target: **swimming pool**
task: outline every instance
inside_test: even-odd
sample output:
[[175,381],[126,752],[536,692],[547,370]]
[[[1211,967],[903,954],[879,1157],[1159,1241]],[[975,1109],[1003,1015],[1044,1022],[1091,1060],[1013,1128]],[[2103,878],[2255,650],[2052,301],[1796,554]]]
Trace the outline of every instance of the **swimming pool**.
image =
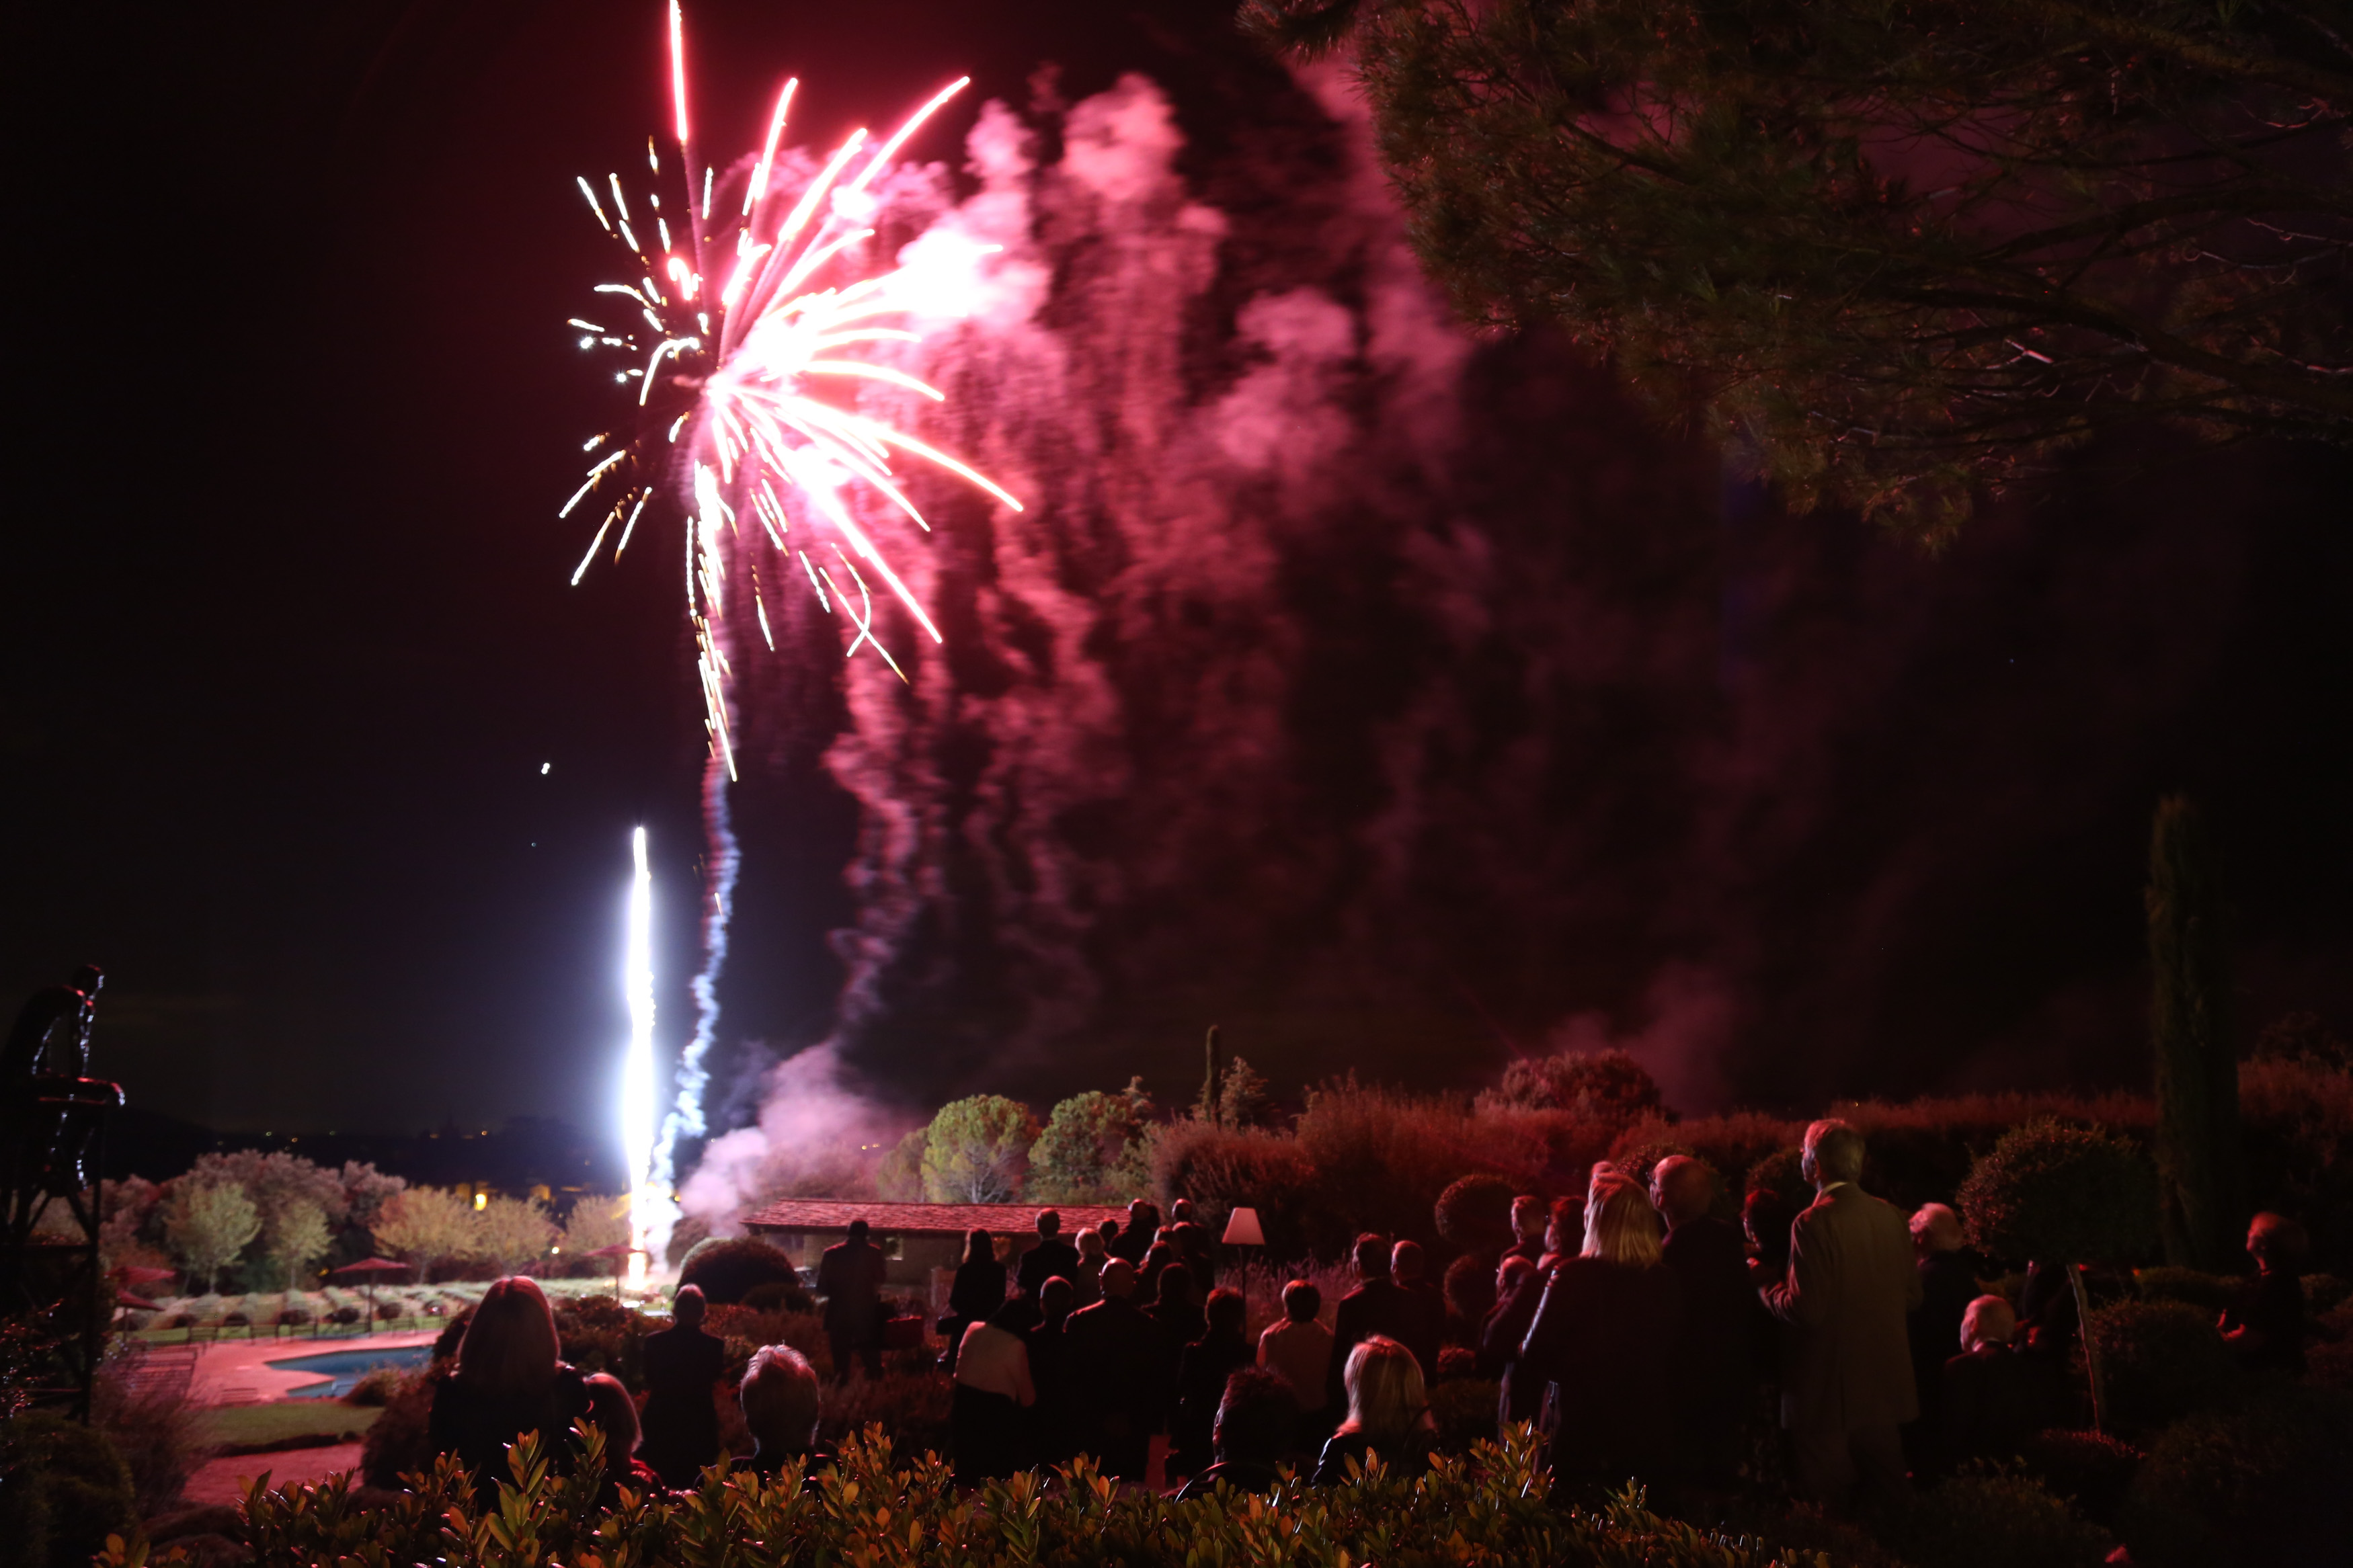
[[433,1350],[431,1342],[414,1346],[334,1352],[269,1361],[271,1367],[316,1373],[324,1380],[290,1389],[287,1398],[338,1398],[349,1393],[367,1372],[377,1366],[389,1366],[406,1371],[428,1364]]

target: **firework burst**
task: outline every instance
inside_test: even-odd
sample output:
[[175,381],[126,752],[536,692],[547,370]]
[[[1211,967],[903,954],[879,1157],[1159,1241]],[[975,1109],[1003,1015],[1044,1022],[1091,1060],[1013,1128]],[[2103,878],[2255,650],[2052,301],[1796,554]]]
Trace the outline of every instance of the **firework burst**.
[[[575,318],[582,349],[620,355],[617,382],[636,391],[627,434],[604,433],[586,444],[593,465],[559,515],[569,517],[592,500],[605,510],[572,581],[578,582],[611,537],[617,560],[660,491],[683,492],[685,588],[714,757],[734,776],[728,688],[728,537],[756,529],[784,571],[802,577],[823,608],[851,622],[849,656],[869,647],[905,677],[876,633],[871,580],[898,599],[928,637],[941,640],[936,625],[847,500],[861,486],[917,528],[929,531],[892,463],[913,459],[946,470],[1018,510],[1016,497],[954,457],[826,395],[864,379],[943,402],[942,393],[893,366],[858,356],[872,345],[921,340],[907,323],[992,247],[937,247],[924,263],[871,273],[860,266],[878,204],[872,187],[903,146],[970,79],[945,88],[878,144],[856,131],[797,192],[777,178],[777,155],[797,81],[785,83],[737,210],[712,224],[713,169],[698,165],[691,130],[681,7],[672,0],[669,16],[676,156],[685,206],[665,208],[659,190],[664,161],[650,139],[647,155],[655,184],[633,207],[618,174],[579,187],[600,225],[630,255],[634,278],[597,289],[622,311],[616,327]],[[774,643],[756,563],[748,587],[764,642]]]

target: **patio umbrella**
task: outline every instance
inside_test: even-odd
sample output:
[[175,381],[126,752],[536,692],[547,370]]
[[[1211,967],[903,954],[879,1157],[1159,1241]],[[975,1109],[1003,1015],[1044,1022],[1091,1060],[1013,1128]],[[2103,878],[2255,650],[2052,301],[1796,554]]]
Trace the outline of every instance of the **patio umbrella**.
[[616,1300],[622,1300],[622,1279],[623,1265],[621,1260],[627,1258],[632,1250],[630,1245],[625,1242],[615,1244],[590,1251],[584,1256],[598,1258],[609,1258],[615,1259],[616,1276]]
[[145,1310],[160,1310],[160,1304],[132,1294],[126,1290],[118,1290],[116,1300],[117,1306]]
[[364,1272],[368,1277],[366,1282],[369,1308],[369,1330],[373,1332],[375,1321],[375,1300],[374,1294],[375,1277],[383,1272],[405,1270],[412,1267],[408,1263],[370,1257],[329,1271],[332,1275]]

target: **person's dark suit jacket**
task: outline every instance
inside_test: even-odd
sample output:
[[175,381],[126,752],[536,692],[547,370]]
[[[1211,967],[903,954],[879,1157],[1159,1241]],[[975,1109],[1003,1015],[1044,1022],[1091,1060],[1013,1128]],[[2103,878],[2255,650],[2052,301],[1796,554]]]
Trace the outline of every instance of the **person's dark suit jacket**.
[[680,1325],[645,1336],[640,1352],[648,1396],[641,1414],[640,1456],[670,1488],[691,1486],[700,1470],[721,1454],[720,1427],[712,1391],[723,1374],[727,1360],[724,1342],[697,1327]]
[[1058,1237],[1044,1239],[1020,1257],[1016,1280],[1021,1292],[1035,1297],[1047,1279],[1058,1277],[1071,1280],[1075,1286],[1078,1276],[1079,1255],[1075,1247]]
[[1909,1338],[1915,1381],[1925,1420],[1935,1421],[1940,1401],[1945,1363],[1962,1351],[1958,1335],[1968,1303],[1978,1294],[1974,1255],[1963,1249],[1930,1253],[1916,1262],[1922,1287],[1921,1305],[1910,1317]]
[[1520,1373],[1520,1342],[1528,1337],[1528,1325],[1536,1320],[1536,1307],[1561,1260],[1547,1253],[1533,1272],[1512,1288],[1512,1293],[1500,1300],[1479,1329],[1479,1369],[1482,1376],[1496,1378],[1503,1385],[1495,1399],[1495,1418],[1505,1427],[1516,1421],[1534,1421],[1544,1408],[1544,1384]]
[[1345,1414],[1347,1405],[1344,1374],[1349,1352],[1368,1337],[1381,1335],[1404,1342],[1410,1327],[1401,1300],[1405,1292],[1386,1276],[1364,1282],[1341,1300],[1336,1310],[1333,1352],[1327,1379],[1327,1408]]
[[1173,1368],[1161,1329],[1126,1299],[1111,1297],[1070,1315],[1065,1331],[1070,1371],[1081,1425],[1087,1432],[1099,1432],[1114,1420],[1124,1424],[1128,1431],[1155,1431],[1164,1416],[1168,1386],[1173,1381]]
[[1713,1216],[1703,1216],[1673,1228],[1662,1242],[1662,1261],[1680,1285],[1683,1317],[1676,1358],[1678,1390],[1685,1409],[1739,1407],[1756,1374],[1751,1352],[1757,1338],[1756,1324],[1765,1312],[1750,1278],[1744,1241],[1736,1226]]
[[1438,1357],[1444,1338],[1446,1313],[1444,1300],[1439,1289],[1424,1282],[1398,1286],[1396,1308],[1398,1329],[1392,1335],[1414,1353],[1423,1373],[1426,1389],[1436,1384],[1438,1378]]
[[1908,1225],[1899,1210],[1847,1182],[1821,1194],[1792,1225],[1790,1259],[1786,1278],[1766,1292],[1766,1304],[1794,1331],[1786,1341],[1781,1415],[1786,1428],[1845,1432],[1912,1421],[1919,1413],[1910,1353],[1907,1314],[1923,1300]]
[[822,1323],[828,1333],[845,1336],[850,1343],[865,1343],[879,1337],[878,1306],[888,1261],[880,1248],[869,1242],[846,1240],[823,1251],[817,1279],[817,1291],[826,1299]]
[[1681,1287],[1674,1273],[1662,1264],[1646,1268],[1582,1257],[1564,1260],[1552,1276],[1525,1342],[1521,1372],[1530,1382],[1557,1387],[1557,1424],[1547,1432],[1556,1474],[1622,1482],[1630,1473],[1650,1480],[1664,1475],[1672,1460],[1675,1430],[1672,1364],[1682,1321]]

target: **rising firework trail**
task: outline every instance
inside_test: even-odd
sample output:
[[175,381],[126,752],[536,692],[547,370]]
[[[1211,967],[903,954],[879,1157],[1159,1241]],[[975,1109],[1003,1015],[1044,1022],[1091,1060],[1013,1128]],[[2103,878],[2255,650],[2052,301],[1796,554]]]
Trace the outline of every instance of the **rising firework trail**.
[[849,622],[848,657],[868,647],[905,678],[876,628],[873,584],[898,599],[923,634],[939,642],[938,627],[850,503],[860,489],[882,502],[881,513],[930,531],[892,462],[915,460],[954,475],[1018,511],[1021,502],[989,478],[905,431],[825,395],[871,381],[941,403],[944,395],[899,368],[860,356],[882,344],[919,342],[914,327],[993,247],[934,246],[922,263],[873,270],[864,263],[879,201],[874,185],[912,137],[970,80],[952,82],[878,143],[857,130],[802,184],[781,178],[777,159],[798,81],[784,83],[735,211],[712,218],[717,171],[698,160],[691,117],[682,11],[670,0],[668,21],[673,144],[684,205],[663,205],[661,153],[648,142],[652,184],[633,205],[618,174],[578,185],[596,220],[629,256],[628,278],[597,289],[619,312],[613,326],[574,317],[582,349],[619,355],[616,382],[635,391],[627,425],[587,442],[592,465],[559,515],[593,504],[603,512],[572,580],[577,584],[611,537],[617,561],[653,505],[681,510],[685,605],[695,637],[710,748],[703,794],[713,883],[703,909],[705,965],[696,983],[697,1026],[681,1057],[676,1103],[636,1181],[667,1208],[676,1140],[705,1131],[701,1103],[737,852],[727,822],[725,786],[735,775],[728,541],[749,538],[747,586],[763,643],[775,646],[765,599],[778,576],[803,580],[821,608]]
[[631,1273],[641,1282],[649,1251],[667,1234],[673,1210],[669,1181],[657,1179],[654,1163],[657,1100],[653,1050],[654,991],[651,969],[651,884],[646,829],[638,827],[632,836],[634,871],[627,915],[622,981],[632,1027],[623,1066],[620,1101],[620,1131],[630,1189]]

